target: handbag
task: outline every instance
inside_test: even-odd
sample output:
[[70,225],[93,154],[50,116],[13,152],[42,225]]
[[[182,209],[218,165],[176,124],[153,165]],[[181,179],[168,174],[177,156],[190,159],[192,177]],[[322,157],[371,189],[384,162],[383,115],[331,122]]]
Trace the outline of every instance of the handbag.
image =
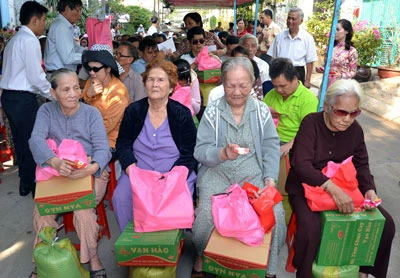
[[174,166],[171,171],[164,174],[156,171],[140,169],[139,167],[129,167],[129,177],[132,190],[133,210],[134,228],[135,232],[147,232],[191,228],[194,221],[194,211],[192,197],[187,184],[188,169],[184,166]]
[[86,21],[86,30],[88,37],[88,49],[90,50],[93,45],[96,44],[104,44],[109,45],[111,49],[113,49],[111,31],[110,32],[111,26],[111,18],[109,17],[101,21],[95,18],[87,18]]
[[275,214],[274,216],[273,206],[277,204],[284,199],[275,187],[271,186],[266,187],[257,199],[253,191],[258,191],[258,187],[257,187],[250,183],[245,182],[242,188],[245,190],[250,202],[257,214],[259,218],[261,225],[265,231],[267,233],[272,230],[276,223]]
[[216,56],[210,56],[207,45],[206,47],[205,45],[204,47],[197,56],[194,62],[195,63],[197,64],[197,67],[199,71],[209,70],[216,69],[220,69],[222,64],[218,57]]
[[[364,198],[358,187],[357,172],[352,161],[353,156],[351,156],[340,163],[335,163],[331,161],[328,162],[326,167],[322,168],[322,173],[328,177],[348,195],[352,198],[355,207],[361,207],[364,202]],[[338,210],[338,208],[332,197],[319,186],[312,186],[302,183],[307,201],[308,205],[312,211]]]
[[262,244],[265,232],[260,223],[259,218],[248,200],[246,192],[237,184],[232,184],[226,193],[216,194],[212,196],[212,214],[215,227],[222,236],[235,238],[244,243],[251,246],[258,246]]

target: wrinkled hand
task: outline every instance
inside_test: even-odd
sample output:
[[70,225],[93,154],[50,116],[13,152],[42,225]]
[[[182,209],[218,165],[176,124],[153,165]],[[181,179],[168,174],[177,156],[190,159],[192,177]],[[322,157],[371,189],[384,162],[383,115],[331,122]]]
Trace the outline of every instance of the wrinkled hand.
[[340,212],[348,214],[353,212],[354,210],[354,205],[353,201],[350,196],[347,195],[342,189],[332,182],[329,186],[327,190],[328,194],[332,197]]
[[323,67],[316,67],[315,69],[317,73],[323,73],[324,69]]
[[[373,201],[371,202],[375,202],[375,200],[379,198],[374,190],[370,189],[372,190],[368,190],[365,194],[364,198]],[[375,208],[368,205],[366,205],[363,207],[367,210],[370,210]]]
[[240,154],[238,154],[234,152],[234,148],[239,147],[240,147],[239,145],[230,143],[232,144],[229,144],[225,147],[220,149],[220,156],[222,159],[223,160],[236,160],[239,155]]
[[290,142],[285,144],[281,146],[280,145],[280,149],[281,155],[282,157],[288,154],[292,147],[292,145]]
[[52,157],[54,158],[49,159],[47,163],[57,171],[60,175],[61,176],[68,177],[71,173],[73,169],[66,161],[61,159],[57,157]]
[[269,185],[270,186],[276,187],[276,184],[274,180],[270,178],[268,178],[264,180],[264,188],[258,190],[258,192],[254,191],[253,192],[256,198],[258,199],[266,189]]
[[72,179],[77,179],[91,175],[95,174],[98,169],[99,169],[99,165],[96,163],[92,164],[90,164],[86,167],[82,169],[72,169],[72,170],[68,177]]

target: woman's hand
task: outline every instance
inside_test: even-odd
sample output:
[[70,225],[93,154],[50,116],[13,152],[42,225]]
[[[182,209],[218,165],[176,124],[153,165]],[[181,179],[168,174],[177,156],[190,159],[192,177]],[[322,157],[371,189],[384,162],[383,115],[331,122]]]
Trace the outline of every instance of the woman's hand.
[[225,161],[226,160],[236,160],[239,155],[240,154],[238,154],[234,152],[234,148],[239,147],[239,145],[235,144],[229,144],[223,148],[221,148],[219,152],[221,159]]
[[94,175],[100,167],[99,164],[95,163],[91,164],[90,164],[86,167],[82,169],[73,169],[68,177],[69,178],[73,179],[77,179],[91,175]]
[[104,88],[101,82],[94,78],[94,79],[91,80],[91,84],[88,90],[88,93],[87,93],[89,97],[93,97],[97,95],[102,93],[104,89]]
[[130,167],[136,167],[136,163],[133,163],[127,167],[125,171],[128,176],[129,176],[129,171]]
[[259,189],[258,192],[254,191],[253,192],[256,198],[258,199],[262,194],[267,187],[270,186],[276,187],[276,184],[274,179],[269,177],[264,179],[264,187],[263,189]]
[[[365,193],[365,196],[364,196],[366,200],[369,200],[374,203],[378,198],[379,200],[379,198],[374,190],[371,189],[369,190]],[[366,210],[370,210],[375,208],[376,207],[372,207],[368,205],[364,205],[364,207]]]
[[317,73],[323,73],[324,71],[324,67],[316,67],[315,69]]
[[[353,201],[350,196],[349,196],[339,187],[335,184],[329,180],[326,182],[330,182],[329,186],[327,188],[326,192],[332,197],[340,212],[349,214],[353,212],[354,210],[354,205]],[[324,187],[325,184],[321,186]]]
[[57,157],[52,157],[47,161],[47,165],[48,164],[57,171],[60,175],[61,176],[68,177],[71,173],[73,168],[64,160],[61,159]]

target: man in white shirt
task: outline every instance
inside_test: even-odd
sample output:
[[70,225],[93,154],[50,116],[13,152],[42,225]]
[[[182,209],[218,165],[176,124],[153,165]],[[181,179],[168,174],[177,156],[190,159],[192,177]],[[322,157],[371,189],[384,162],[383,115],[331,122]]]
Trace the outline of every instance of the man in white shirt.
[[[276,36],[269,49],[267,54],[273,58],[280,57],[291,59],[295,67],[299,74],[299,79],[305,87],[310,88],[311,86],[310,81],[313,68],[313,62],[318,60],[314,39],[308,32],[300,29],[300,26],[303,21],[304,13],[299,7],[292,7],[289,11],[287,19],[287,25],[288,29],[283,31]],[[304,69],[305,65],[307,70]]]
[[3,90],[1,97],[1,103],[5,113],[9,121],[15,148],[18,160],[20,183],[19,192],[21,196],[27,196],[31,191],[34,196],[35,188],[35,171],[36,165],[31,154],[28,143],[33,127],[38,109],[38,104],[36,98],[36,93],[46,98],[52,99],[50,92],[50,83],[46,80],[46,76],[41,66],[42,57],[40,44],[37,37],[43,34],[45,27],[45,23],[47,8],[34,1],[28,1],[22,5],[20,13],[20,21],[23,26],[14,36],[7,45],[4,52],[3,69],[3,75],[0,82],[0,86]]
[[149,28],[147,32],[147,35],[152,37],[153,33],[158,33],[158,18],[157,16],[153,16],[151,19],[152,24]]
[[264,24],[264,29],[262,30],[263,36],[263,42],[260,44],[261,56],[260,58],[269,63],[269,56],[266,54],[275,37],[281,32],[281,27],[273,21],[273,13],[270,9],[266,9],[261,12],[260,17],[260,22]]
[[74,39],[74,25],[80,20],[82,11],[82,4],[81,0],[59,0],[57,9],[59,13],[51,25],[47,37],[44,57],[45,65],[47,73],[51,73],[56,70],[62,68],[66,68],[75,71],[77,70],[77,65],[82,63],[81,60],[83,48],[80,46],[79,42]]

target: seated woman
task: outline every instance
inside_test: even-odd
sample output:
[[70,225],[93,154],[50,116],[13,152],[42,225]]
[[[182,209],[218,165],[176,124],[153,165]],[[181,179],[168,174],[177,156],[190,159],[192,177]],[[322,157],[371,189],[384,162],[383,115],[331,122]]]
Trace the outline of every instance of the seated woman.
[[83,90],[83,98],[85,102],[97,108],[100,112],[103,118],[104,125],[105,125],[109,142],[110,151],[112,152],[112,160],[116,158],[115,146],[120,124],[126,107],[130,104],[130,99],[128,91],[125,85],[119,78],[120,65],[115,60],[112,54],[111,49],[108,45],[95,44],[90,50],[85,52],[82,57],[82,61],[83,65],[89,73],[90,77],[86,82],[86,84]]
[[[108,180],[108,174],[106,167],[111,157],[109,149],[106,131],[99,111],[91,106],[79,102],[81,94],[78,78],[75,72],[67,69],[61,69],[54,72],[51,77],[51,94],[57,101],[43,104],[39,109],[29,143],[32,154],[37,164],[42,167],[50,166],[57,170],[60,175],[72,179],[81,178],[92,174],[95,179],[96,205],[100,202],[104,196]],[[89,262],[92,276],[106,278],[106,273],[99,258],[97,251],[97,240],[99,228],[95,209],[74,210],[74,225],[80,240],[80,262],[85,263]],[[85,169],[75,170],[63,160],[59,159],[48,146],[46,139],[53,139],[59,145],[63,139],[72,139],[80,142],[83,146],[87,155],[91,157],[91,162]],[[35,205],[33,215],[33,225],[36,236],[43,227],[50,226],[56,228],[60,227],[56,221],[56,215],[41,216]],[[35,246],[39,241],[38,235],[35,237]]]
[[[221,77],[225,93],[222,97],[208,105],[198,128],[197,139],[194,156],[200,164],[197,183],[199,202],[196,211],[196,217],[193,227],[193,241],[197,250],[197,254],[192,277],[201,277],[204,250],[210,235],[214,227],[211,210],[211,195],[224,192],[234,183],[242,185],[246,180],[259,188],[261,192],[265,186],[275,186],[279,171],[279,140],[268,106],[250,96],[255,79],[253,67],[249,59],[245,57],[237,57],[228,60],[223,64]],[[273,277],[277,273],[279,249],[283,246],[286,233],[285,217],[282,202],[274,206],[274,212],[276,220],[276,224],[273,230],[269,261],[267,271],[267,277]],[[245,155],[239,155],[234,152],[234,147],[240,147],[250,148],[250,153]]]
[[[354,210],[353,200],[340,188],[321,172],[329,160],[338,163],[353,155],[353,162],[357,172],[357,178],[359,185],[359,189],[366,199],[374,201],[378,198],[373,177],[370,172],[368,161],[368,155],[362,129],[355,119],[360,113],[360,103],[361,87],[356,81],[343,79],[335,82],[327,91],[324,104],[324,111],[307,115],[303,120],[295,139],[291,153],[291,166],[286,183],[286,190],[289,195],[289,200],[297,217],[297,227],[296,240],[294,246],[295,252],[293,264],[297,270],[296,277],[312,278],[312,264],[316,257],[320,245],[321,227],[320,213],[311,211],[307,203],[301,183],[306,183],[312,186],[320,186],[333,198],[340,212],[351,214]],[[374,266],[360,266],[360,278],[365,278],[370,274],[376,277],[386,277],[392,242],[395,231],[393,219],[381,206],[377,207],[386,219]]]
[[170,171],[175,166],[185,166],[189,169],[188,180],[188,185],[191,192],[193,194],[196,177],[194,170],[197,163],[193,156],[196,139],[196,129],[189,109],[181,104],[169,98],[175,87],[178,79],[177,68],[172,62],[157,59],[146,66],[146,70],[143,74],[143,80],[149,97],[130,104],[126,110],[121,124],[116,146],[118,155],[123,171],[112,199],[115,213],[121,232],[133,217],[132,192],[128,175],[128,168],[133,167],[165,173]]

